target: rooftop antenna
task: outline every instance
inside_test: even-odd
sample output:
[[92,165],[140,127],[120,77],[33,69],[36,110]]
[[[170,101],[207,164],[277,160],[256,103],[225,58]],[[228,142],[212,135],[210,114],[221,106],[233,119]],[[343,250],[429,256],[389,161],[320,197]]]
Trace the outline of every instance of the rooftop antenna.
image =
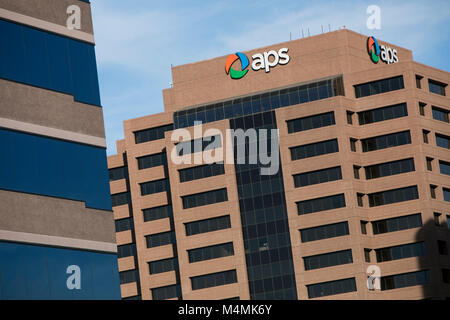
[[310,31],[308,26],[308,36],[310,36]]
[[304,36],[303,27],[302,30],[301,28],[302,38],[304,38]]
[[290,42],[292,39],[292,32],[290,32]]
[[323,25],[321,25],[322,35],[324,31],[323,29]]

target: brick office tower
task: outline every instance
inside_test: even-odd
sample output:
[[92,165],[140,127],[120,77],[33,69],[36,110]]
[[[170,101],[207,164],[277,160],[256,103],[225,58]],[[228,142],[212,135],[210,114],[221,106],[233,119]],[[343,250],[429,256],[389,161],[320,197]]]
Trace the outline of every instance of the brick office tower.
[[[103,115],[100,100],[94,46],[93,28],[89,1],[67,0],[0,0],[0,299],[120,299],[120,292],[113,217],[108,180]],[[69,29],[65,21],[78,10],[73,5],[78,6],[81,30]]]
[[[414,299],[450,297],[448,242],[450,179],[449,73],[413,61],[411,51],[347,30],[341,30],[316,36],[172,68],[173,87],[163,91],[165,112],[124,121],[124,139],[117,142],[117,154],[108,158],[113,207],[115,214],[122,298],[138,299]],[[176,143],[171,140],[172,131],[181,127],[188,130],[194,138],[194,120],[203,121],[202,130],[217,128],[225,137],[227,129],[278,128],[281,165],[277,174],[266,176],[260,174],[261,164],[174,164],[170,155]],[[282,48],[288,49],[289,59],[282,60]],[[224,136],[223,143],[216,151],[229,147]]]

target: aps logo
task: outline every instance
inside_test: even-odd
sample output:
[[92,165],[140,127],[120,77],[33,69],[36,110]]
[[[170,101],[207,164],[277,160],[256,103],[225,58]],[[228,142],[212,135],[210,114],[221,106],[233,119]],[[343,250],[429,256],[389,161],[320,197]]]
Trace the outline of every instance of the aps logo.
[[377,41],[375,37],[371,36],[367,38],[367,51],[373,63],[378,63],[380,59],[385,63],[389,64],[393,63],[397,63],[399,60],[397,56],[397,50],[383,45],[380,46]]
[[[271,50],[267,52],[254,54],[252,57],[252,61],[251,68],[255,71],[257,71],[264,68],[266,73],[270,72],[270,68],[275,66],[279,64],[284,65],[288,63],[290,59],[289,55],[287,53],[289,49],[287,48],[282,48],[277,51]],[[229,74],[232,79],[239,79],[245,76],[248,72],[249,60],[246,55],[240,52],[235,52],[237,53],[229,55],[226,61],[225,66],[225,70],[226,74]],[[232,66],[236,60],[240,60],[241,66],[241,70],[237,70],[232,68]]]

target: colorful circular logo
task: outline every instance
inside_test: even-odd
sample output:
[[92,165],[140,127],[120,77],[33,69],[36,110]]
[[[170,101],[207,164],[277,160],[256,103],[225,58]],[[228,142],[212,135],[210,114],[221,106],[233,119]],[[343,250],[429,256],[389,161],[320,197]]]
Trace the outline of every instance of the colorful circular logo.
[[370,36],[367,40],[367,50],[369,55],[374,63],[378,63],[378,62],[380,59],[380,48],[376,39],[372,36]]
[[[225,68],[226,74],[230,74],[231,79],[239,79],[243,77],[247,74],[248,70],[247,68],[249,64],[249,61],[246,55],[242,53],[238,52],[234,54],[229,55],[226,61]],[[231,67],[236,60],[240,59],[241,65],[241,70],[236,70],[232,68]]]

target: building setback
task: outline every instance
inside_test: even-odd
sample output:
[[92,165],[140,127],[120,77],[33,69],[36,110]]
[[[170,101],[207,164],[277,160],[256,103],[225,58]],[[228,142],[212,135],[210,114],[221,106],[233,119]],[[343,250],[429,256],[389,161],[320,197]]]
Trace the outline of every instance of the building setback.
[[[107,157],[115,222],[122,299],[417,299],[450,297],[449,273],[450,179],[449,73],[413,61],[412,51],[346,30],[333,32],[172,68],[173,86],[163,91],[165,112],[124,121],[124,139],[117,141],[117,154]],[[170,140],[173,131],[180,128],[188,130],[194,139],[194,123],[202,120],[202,130],[219,129],[223,142],[214,150],[218,152],[228,147],[226,129],[279,129],[280,171],[272,175],[260,175],[263,164],[174,164],[170,155],[178,142]],[[283,47],[290,58],[282,60]]]
[[[97,75],[90,4],[88,0],[43,0],[30,2],[26,0],[0,0],[0,229],[0,299],[120,299],[120,293],[114,225],[108,180],[104,126]],[[70,15],[76,14],[78,7],[81,20],[80,29],[69,29],[66,24]]]

